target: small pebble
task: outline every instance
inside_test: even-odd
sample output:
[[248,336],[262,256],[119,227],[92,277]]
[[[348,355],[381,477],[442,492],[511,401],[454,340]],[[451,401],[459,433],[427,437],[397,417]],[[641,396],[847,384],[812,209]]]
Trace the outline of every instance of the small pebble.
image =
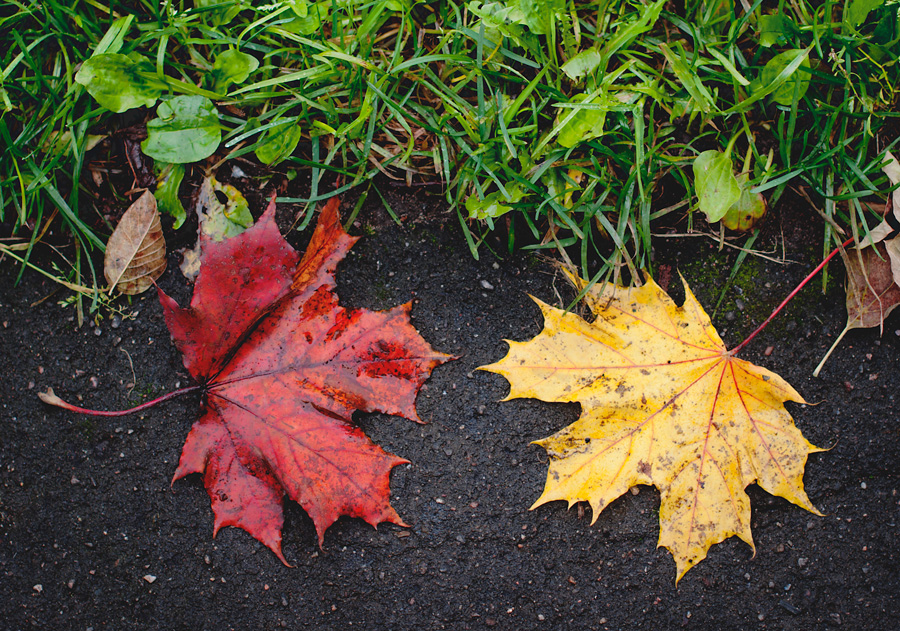
[[779,605],[784,609],[790,613],[794,615],[801,613],[801,611],[786,600],[779,601]]
[[727,311],[725,315],[725,319],[730,322],[730,321],[734,321],[736,319],[736,315],[734,311]]
[[805,567],[808,563],[808,559],[802,557],[797,560],[798,567],[802,568]]
[[492,290],[495,288],[494,287],[491,283],[486,280],[481,280],[480,283],[483,288],[487,290]]
[[43,588],[41,584],[37,584],[33,586],[33,590],[37,593],[41,593],[43,590]]
[[157,580],[157,577],[153,575],[149,574],[143,576],[143,580],[147,581],[146,582],[151,584]]
[[771,356],[774,351],[774,347],[773,346],[769,346],[765,349],[764,354],[766,357]]
[[740,311],[743,311],[745,307],[745,302],[741,299],[737,299],[735,300],[735,304],[736,308]]
[[866,482],[861,482],[860,487],[862,489],[866,489],[867,487]]

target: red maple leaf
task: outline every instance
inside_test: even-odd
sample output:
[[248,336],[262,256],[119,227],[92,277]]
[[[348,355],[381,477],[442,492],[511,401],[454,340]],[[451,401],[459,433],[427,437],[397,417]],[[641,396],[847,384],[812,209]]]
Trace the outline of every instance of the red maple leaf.
[[315,232],[303,258],[283,239],[274,221],[274,201],[258,222],[241,235],[219,242],[201,236],[202,262],[190,307],[182,308],[160,289],[159,293],[169,330],[191,376],[200,383],[205,394],[205,412],[189,431],[173,481],[192,473],[202,473],[215,516],[215,533],[223,526],[239,526],[263,543],[287,564],[281,550],[284,495],[299,503],[313,519],[321,546],[326,529],[342,515],[360,517],[374,526],[384,521],[405,525],[388,501],[390,469],[407,461],[384,451],[351,422],[354,410],[383,412],[419,421],[414,407],[417,392],[434,367],[452,358],[433,350],[409,322],[410,303],[382,312],[342,309],[334,293],[336,266],[358,238],[347,235],[339,222],[337,198],[332,198],[322,211]]

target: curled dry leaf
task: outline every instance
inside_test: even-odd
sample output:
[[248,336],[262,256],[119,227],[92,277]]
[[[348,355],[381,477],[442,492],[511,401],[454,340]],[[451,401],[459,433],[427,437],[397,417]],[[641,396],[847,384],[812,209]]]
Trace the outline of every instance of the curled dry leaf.
[[894,281],[892,269],[885,243],[879,243],[858,251],[851,249],[845,262],[847,269],[847,304],[848,316],[847,329],[881,326],[886,317],[900,304],[900,287]]
[[139,294],[147,290],[166,268],[166,246],[160,222],[156,199],[151,192],[147,191],[127,209],[107,243],[104,265],[104,274],[109,286],[109,292],[118,287],[120,292],[130,295]]
[[850,250],[844,260],[847,273],[846,288],[846,304],[848,315],[847,323],[814,372],[814,377],[818,375],[827,360],[849,330],[861,328],[881,327],[888,316],[900,303],[900,286],[896,285],[886,242],[878,242],[871,246]]
[[750,523],[751,507],[745,488],[753,483],[818,515],[804,491],[802,477],[808,454],[818,450],[803,437],[782,403],[786,401],[804,402],[801,396],[777,374],[735,357],[726,347],[685,282],[685,304],[678,308],[650,277],[644,286],[630,289],[608,284],[592,287],[584,297],[597,319],[591,322],[536,300],[545,318],[543,332],[528,342],[508,341],[511,349],[505,359],[481,369],[503,375],[512,385],[508,398],[535,398],[549,402],[577,402],[583,407],[577,422],[536,444],[546,449],[551,460],[544,492],[531,508],[556,500],[590,502],[595,522],[600,512],[635,484],[655,485],[661,492],[659,545],[670,549],[677,566],[676,581],[706,556],[709,547],[735,534],[753,547]]

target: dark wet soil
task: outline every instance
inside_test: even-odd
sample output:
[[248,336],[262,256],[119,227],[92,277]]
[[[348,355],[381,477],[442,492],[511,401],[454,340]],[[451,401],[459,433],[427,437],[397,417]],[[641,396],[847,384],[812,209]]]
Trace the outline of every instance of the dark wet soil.
[[[356,419],[374,441],[412,463],[393,470],[391,502],[411,528],[383,524],[377,531],[358,519],[343,518],[326,533],[324,549],[318,549],[313,524],[297,504],[287,503],[283,548],[292,569],[243,531],[227,527],[215,538],[208,496],[198,475],[170,485],[182,443],[198,412],[199,398],[182,397],[140,414],[112,420],[84,417],[43,406],[35,394],[48,387],[88,408],[119,409],[189,383],[152,292],[121,308],[133,318],[76,327],[74,307],[59,306],[54,284],[31,272],[14,288],[16,269],[8,260],[0,266],[0,402],[0,627],[7,629],[102,630],[153,629],[648,629],[900,629],[900,551],[898,547],[900,436],[900,311],[883,329],[849,333],[818,379],[810,374],[844,323],[843,293],[837,282],[824,297],[813,283],[742,355],[784,376],[812,405],[789,405],[797,424],[812,443],[832,449],[810,456],[805,475],[806,491],[825,516],[821,518],[751,486],[756,554],[735,537],[718,546],[675,587],[675,566],[667,550],[656,548],[659,495],[644,486],[614,502],[592,526],[590,509],[555,503],[528,511],[544,485],[547,455],[530,442],[547,436],[577,418],[577,407],[522,400],[500,403],[509,389],[502,377],[473,370],[506,354],[504,338],[525,340],[541,331],[541,316],[528,293],[554,304],[566,304],[573,294],[552,267],[530,255],[472,260],[455,219],[418,193],[390,197],[397,213],[430,219],[397,227],[376,206],[365,206],[355,233],[365,235],[339,270],[338,293],[344,306],[384,309],[412,299],[414,324],[435,349],[461,357],[437,369],[417,400],[425,426],[385,415],[359,414]],[[799,264],[756,263],[750,285],[730,289],[713,321],[732,347],[814,267],[820,249],[787,228],[784,254]],[[711,312],[735,255],[698,240],[661,240],[656,262],[696,273],[687,280]],[[185,305],[191,294],[173,256],[160,285]]]

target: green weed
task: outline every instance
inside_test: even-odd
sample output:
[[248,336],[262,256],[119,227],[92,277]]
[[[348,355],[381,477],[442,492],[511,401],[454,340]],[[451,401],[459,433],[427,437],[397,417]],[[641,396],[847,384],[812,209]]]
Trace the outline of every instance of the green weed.
[[694,161],[703,152],[715,151],[724,178],[750,195],[763,194],[771,208],[789,187],[806,194],[822,215],[825,253],[842,240],[842,232],[864,234],[875,217],[865,199],[890,187],[880,170],[884,153],[896,143],[900,40],[897,2],[882,0],[762,3],[698,0],[677,5],[650,1],[479,0],[426,3],[412,0],[276,0],[267,4],[207,0],[106,4],[92,0],[36,3],[12,0],[0,14],[0,35],[7,44],[0,62],[0,224],[6,234],[3,252],[25,269],[56,218],[72,237],[68,265],[50,274],[98,303],[100,282],[94,264],[110,230],[94,203],[104,193],[87,178],[97,141],[117,142],[122,120],[152,122],[143,150],[157,161],[199,160],[198,153],[183,151],[187,138],[220,161],[243,156],[290,171],[309,170],[311,181],[308,197],[281,199],[306,206],[296,227],[305,229],[317,202],[370,182],[379,172],[400,181],[440,182],[455,209],[472,255],[480,257],[492,231],[505,230],[506,248],[555,249],[594,281],[651,268],[652,223],[673,214],[697,228],[707,220],[697,212]]

